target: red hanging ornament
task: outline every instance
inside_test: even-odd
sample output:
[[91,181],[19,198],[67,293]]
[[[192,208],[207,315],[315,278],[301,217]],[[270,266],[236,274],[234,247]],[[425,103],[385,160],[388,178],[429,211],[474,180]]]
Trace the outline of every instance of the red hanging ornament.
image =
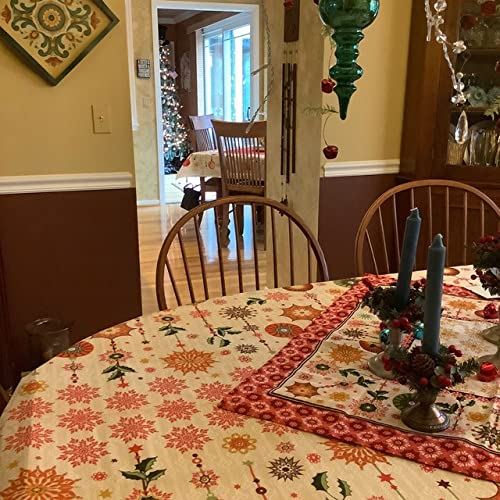
[[335,82],[331,79],[330,78],[326,78],[321,81],[321,88],[322,92],[326,94],[330,94],[332,93],[335,86]]
[[293,8],[294,6],[294,0],[284,0],[284,8],[288,10]]
[[338,154],[338,147],[334,145],[328,145],[323,149],[323,153],[326,159],[331,160],[337,158]]
[[467,31],[474,27],[477,23],[477,17],[473,15],[469,14],[462,16],[461,21],[461,27],[466,31]]

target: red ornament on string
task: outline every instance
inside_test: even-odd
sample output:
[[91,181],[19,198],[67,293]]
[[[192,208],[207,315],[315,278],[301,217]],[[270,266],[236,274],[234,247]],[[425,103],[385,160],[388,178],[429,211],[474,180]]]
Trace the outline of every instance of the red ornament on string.
[[323,153],[326,159],[332,160],[336,158],[338,155],[338,147],[333,145],[328,145],[323,149]]
[[284,8],[288,10],[294,7],[294,0],[285,0],[284,3]]
[[335,86],[335,82],[331,79],[330,78],[326,78],[321,81],[321,89],[323,93],[330,94],[332,93]]
[[467,31],[474,27],[477,23],[477,17],[474,16],[470,14],[468,14],[461,17],[461,27],[465,30]]

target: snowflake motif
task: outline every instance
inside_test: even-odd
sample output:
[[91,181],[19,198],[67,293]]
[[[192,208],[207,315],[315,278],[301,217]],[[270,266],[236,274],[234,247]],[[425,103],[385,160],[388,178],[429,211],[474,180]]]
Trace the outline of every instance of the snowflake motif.
[[246,331],[253,332],[258,330],[258,325],[252,324],[245,324],[242,328],[242,330]]
[[65,401],[70,404],[81,403],[89,404],[93,399],[99,398],[99,389],[91,387],[87,384],[80,385],[70,385],[63,389],[58,390],[58,399]]
[[256,371],[252,368],[248,367],[241,367],[234,369],[230,374],[230,375],[234,381],[242,382],[251,377],[255,372]]
[[33,418],[39,418],[48,413],[52,412],[53,403],[48,402],[39,397],[28,400],[24,400],[22,401],[8,412],[9,415],[8,420],[14,420],[19,422],[26,419]]
[[290,294],[288,293],[278,291],[274,291],[272,292],[268,292],[266,295],[266,299],[279,302],[288,300],[290,298]]
[[157,417],[167,419],[171,422],[184,419],[190,419],[194,413],[198,413],[198,411],[195,404],[181,399],[173,401],[164,401],[160,406],[156,406],[157,412]]
[[117,354],[121,355],[120,360],[120,362],[125,362],[133,358],[133,356],[131,352],[125,351],[118,349],[114,351],[110,349],[99,355],[99,360],[103,362],[106,362],[110,360],[110,356]]
[[276,446],[276,450],[280,453],[290,453],[294,451],[295,450],[295,446],[293,443],[289,442],[281,442]]
[[238,360],[242,363],[250,363],[252,360],[252,356],[242,355],[238,357]]
[[215,298],[214,300],[213,298],[213,303],[217,305],[223,305],[227,303],[227,300],[223,298]]
[[373,450],[359,446],[349,444],[338,441],[326,441],[328,442],[321,443],[328,448],[332,453],[331,460],[342,460],[347,464],[354,463],[362,470],[368,464],[375,464],[378,462],[387,464],[388,462],[385,455]]
[[198,428],[191,424],[185,427],[174,427],[168,434],[164,435],[166,446],[176,449],[182,453],[185,453],[191,450],[202,450],[205,444],[212,439],[208,437],[208,430]]
[[245,454],[256,449],[256,440],[247,434],[239,434],[235,433],[230,436],[224,438],[223,448],[228,450],[231,453],[238,453]]
[[13,435],[9,436],[5,439],[6,445],[4,450],[12,450],[18,453],[26,448],[33,448],[40,449],[45,444],[53,442],[52,436],[53,430],[44,428],[38,423],[24,427],[19,427],[17,431]]
[[198,310],[193,311],[189,314],[194,318],[205,318],[211,316],[211,312],[207,310],[198,309]]
[[44,381],[36,380],[33,379],[20,386],[22,387],[20,389],[22,395],[30,395],[34,394],[38,392],[44,392],[48,388],[48,384]]
[[7,489],[0,491],[0,497],[5,499],[20,500],[74,500],[80,498],[74,491],[74,487],[78,480],[73,480],[66,477],[66,473],[62,474],[57,474],[55,466],[46,470],[42,470],[37,466],[35,470],[21,469],[18,477],[10,481],[9,487]]
[[254,354],[258,351],[258,347],[254,345],[250,344],[240,344],[235,347],[236,351],[237,351],[242,354]]
[[219,383],[221,382],[216,382],[212,383],[206,383],[202,384],[200,388],[196,389],[196,393],[198,398],[210,401],[219,401],[230,391],[231,387],[230,385]]
[[215,408],[213,410],[205,415],[208,420],[210,426],[217,426],[225,430],[234,427],[242,427],[245,423],[245,417],[236,413],[235,413],[221,409]]
[[349,345],[343,344],[338,344],[330,349],[329,353],[329,357],[334,361],[338,363],[347,364],[351,364],[362,360],[364,356],[363,351],[355,347]]
[[491,426],[490,422],[476,427],[472,429],[472,434],[479,440],[483,443],[487,444],[491,447],[495,446],[497,450],[500,449],[500,429]]
[[309,462],[315,464],[319,463],[321,461],[321,457],[319,454],[315,453],[311,453],[306,456],[306,457]]
[[187,388],[186,383],[182,380],[172,376],[162,378],[156,376],[155,380],[149,383],[149,387],[151,391],[157,392],[163,396],[166,396],[172,394],[178,395],[183,390]]
[[286,482],[288,480],[292,481],[298,477],[302,475],[303,467],[300,463],[300,461],[296,460],[292,457],[280,457],[280,458],[270,461],[270,465],[268,467],[272,476],[277,478],[278,480],[282,479]]
[[95,411],[90,408],[79,409],[71,408],[67,413],[59,416],[59,427],[66,428],[72,432],[81,431],[93,431],[97,425],[103,424],[102,415],[100,412]]
[[142,407],[147,404],[146,397],[142,394],[137,393],[134,389],[129,391],[117,392],[111,397],[105,399],[106,403],[107,403],[106,408],[111,409],[122,411],[125,410],[138,409]]
[[215,361],[213,358],[213,353],[193,349],[188,351],[177,351],[173,352],[166,357],[161,359],[166,362],[167,367],[177,371],[181,371],[185,375],[188,373],[207,372],[210,367],[212,366]]
[[[151,486],[147,488],[148,494],[147,498],[153,498],[156,500],[169,500],[173,497],[171,493],[166,493],[160,490],[155,486]],[[145,498],[144,491],[143,489],[134,488],[131,494],[127,496],[125,500],[141,500]]]
[[287,317],[293,321],[304,320],[311,321],[321,314],[322,311],[314,308],[314,307],[306,305],[293,305],[282,310],[282,316]]
[[229,319],[245,319],[254,317],[257,313],[257,311],[251,309],[246,305],[244,306],[233,306],[222,309],[221,312],[222,315]]
[[74,467],[84,464],[91,464],[96,465],[99,459],[104,456],[109,454],[106,448],[107,443],[103,442],[99,442],[93,437],[89,437],[81,440],[73,438],[65,445],[59,446],[58,447],[61,453],[58,457],[59,460],[64,460],[70,463]]
[[201,470],[193,473],[192,478],[190,482],[195,485],[196,488],[205,488],[209,489],[218,485],[219,476],[217,476],[213,470],[200,471]]
[[127,443],[133,440],[142,439],[147,439],[149,435],[155,432],[154,421],[146,420],[141,414],[134,417],[121,417],[118,423],[110,426],[112,432],[111,437],[120,439]]
[[108,474],[105,472],[97,472],[93,474],[92,473],[91,477],[93,480],[98,481],[102,481],[107,479],[108,478]]

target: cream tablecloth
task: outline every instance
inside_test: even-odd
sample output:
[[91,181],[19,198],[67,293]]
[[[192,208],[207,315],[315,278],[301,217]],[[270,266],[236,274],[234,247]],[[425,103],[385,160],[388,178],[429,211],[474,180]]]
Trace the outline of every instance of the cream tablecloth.
[[[205,500],[292,499],[312,500],[339,499],[382,500],[499,499],[497,485],[456,474],[296,430],[216,408],[224,396],[277,353],[294,335],[298,335],[334,301],[348,291],[352,280],[269,290],[216,299],[129,321],[89,337],[22,380],[0,421],[0,498],[12,500],[37,499],[168,499]],[[447,277],[449,283],[466,285],[470,272],[463,269],[460,275]],[[479,409],[469,416],[480,424],[486,418]]]

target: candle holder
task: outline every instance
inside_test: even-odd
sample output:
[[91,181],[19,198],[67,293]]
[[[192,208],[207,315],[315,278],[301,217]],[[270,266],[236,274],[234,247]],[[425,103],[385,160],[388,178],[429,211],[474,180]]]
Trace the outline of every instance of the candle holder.
[[[397,378],[392,371],[386,369],[386,360],[390,358],[390,349],[397,348],[401,345],[402,333],[399,328],[393,328],[389,330],[387,342],[383,351],[368,360],[368,367],[372,373],[381,378],[391,380]],[[381,335],[388,333],[384,330],[381,333]]]
[[381,343],[384,347],[383,351],[369,359],[368,366],[371,372],[381,378],[392,380],[395,376],[387,364],[392,355],[392,351],[400,348],[402,338],[405,333],[413,334],[415,338],[421,338],[422,332],[423,306],[424,302],[423,283],[419,281],[414,283],[410,290],[408,302],[405,308],[401,310],[397,307],[399,300],[396,286],[384,287],[374,287],[368,278],[362,282],[370,289],[363,300],[363,305],[367,307],[381,320],[380,329],[380,337]]
[[462,357],[462,352],[453,345],[448,347],[441,345],[437,354],[431,354],[424,352],[420,346],[416,346],[410,351],[401,348],[393,349],[391,353],[391,357],[386,363],[386,369],[391,369],[396,379],[402,384],[409,386],[416,394],[413,404],[402,410],[401,418],[404,424],[417,431],[430,433],[441,432],[447,429],[449,425],[449,417],[439,409],[435,403],[438,396],[441,391],[464,382],[466,378],[478,372],[480,367],[479,361],[471,358],[459,364],[458,359]]
[[435,403],[439,392],[435,390],[423,390],[417,392],[414,404],[402,411],[401,418],[402,422],[411,429],[426,433],[431,433],[442,432],[448,428],[450,424],[450,420],[447,414],[440,410]]
[[480,357],[478,361],[482,364],[483,363],[491,363],[495,365],[500,370],[500,325],[495,325],[482,332],[483,338],[498,348],[495,354],[487,355]]

